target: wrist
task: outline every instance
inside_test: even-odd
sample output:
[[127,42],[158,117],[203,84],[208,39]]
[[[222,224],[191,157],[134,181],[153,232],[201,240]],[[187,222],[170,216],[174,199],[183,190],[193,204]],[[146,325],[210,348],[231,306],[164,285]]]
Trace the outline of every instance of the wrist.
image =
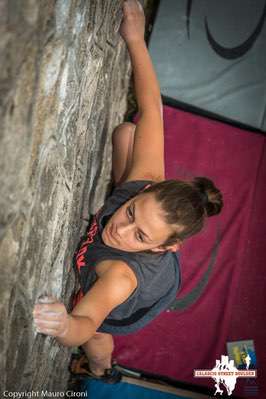
[[69,332],[70,330],[70,321],[72,317],[70,314],[67,314],[66,322],[63,330],[60,334],[60,335],[57,336],[60,338],[65,338]]

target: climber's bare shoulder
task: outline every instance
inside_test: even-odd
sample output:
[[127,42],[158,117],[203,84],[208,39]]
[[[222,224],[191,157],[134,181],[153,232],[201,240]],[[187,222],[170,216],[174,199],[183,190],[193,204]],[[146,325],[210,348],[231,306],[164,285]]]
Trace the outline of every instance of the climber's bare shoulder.
[[111,260],[111,261],[106,260],[97,264],[96,271],[98,278],[94,284],[72,311],[72,315],[88,317],[93,321],[96,331],[103,321],[113,309],[127,300],[130,295],[134,292],[137,286],[137,280],[134,274],[128,266],[124,262]]
[[137,281],[134,273],[130,267],[124,261],[110,260],[105,260],[98,263],[97,264],[95,268],[96,273],[98,277],[102,276],[106,272],[111,269],[116,269],[118,274],[119,273],[124,273],[128,275],[133,281],[137,283]]

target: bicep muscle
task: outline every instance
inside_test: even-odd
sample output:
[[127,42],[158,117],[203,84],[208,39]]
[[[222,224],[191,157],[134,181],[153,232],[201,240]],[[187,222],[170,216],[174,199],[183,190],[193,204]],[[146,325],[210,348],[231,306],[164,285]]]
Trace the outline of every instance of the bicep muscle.
[[132,165],[129,173],[126,179],[127,181],[149,177],[158,180],[164,180],[165,173],[164,166],[164,141],[163,120],[161,108],[157,105],[152,107],[148,110],[142,111],[140,118],[136,126],[132,158]]

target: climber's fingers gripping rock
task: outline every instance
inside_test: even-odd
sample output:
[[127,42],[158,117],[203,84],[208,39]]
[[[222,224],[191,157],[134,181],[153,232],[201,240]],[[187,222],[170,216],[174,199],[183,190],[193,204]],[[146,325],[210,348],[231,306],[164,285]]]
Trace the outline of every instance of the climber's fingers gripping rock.
[[48,335],[62,337],[66,335],[68,331],[69,327],[69,316],[65,307],[63,303],[57,302],[51,303],[39,303],[34,306],[33,315],[36,328],[37,332],[42,333]]
[[119,32],[125,41],[127,43],[144,40],[145,24],[145,17],[144,12],[142,6],[139,1],[135,0],[125,0],[123,4],[123,18],[122,22],[120,26]]

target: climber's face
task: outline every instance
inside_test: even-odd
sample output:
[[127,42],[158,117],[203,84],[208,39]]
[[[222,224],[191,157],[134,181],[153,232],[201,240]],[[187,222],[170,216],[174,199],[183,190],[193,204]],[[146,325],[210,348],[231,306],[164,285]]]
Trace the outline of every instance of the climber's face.
[[[154,252],[163,252],[166,250],[172,250],[171,247],[163,248],[162,245],[173,231],[172,227],[167,224],[164,220],[163,211],[155,198],[153,193],[142,193],[129,200],[116,211],[109,220],[102,233],[102,238],[105,244],[111,247],[130,252],[135,252],[147,250],[150,250]],[[175,252],[177,250],[176,245],[174,249]]]

